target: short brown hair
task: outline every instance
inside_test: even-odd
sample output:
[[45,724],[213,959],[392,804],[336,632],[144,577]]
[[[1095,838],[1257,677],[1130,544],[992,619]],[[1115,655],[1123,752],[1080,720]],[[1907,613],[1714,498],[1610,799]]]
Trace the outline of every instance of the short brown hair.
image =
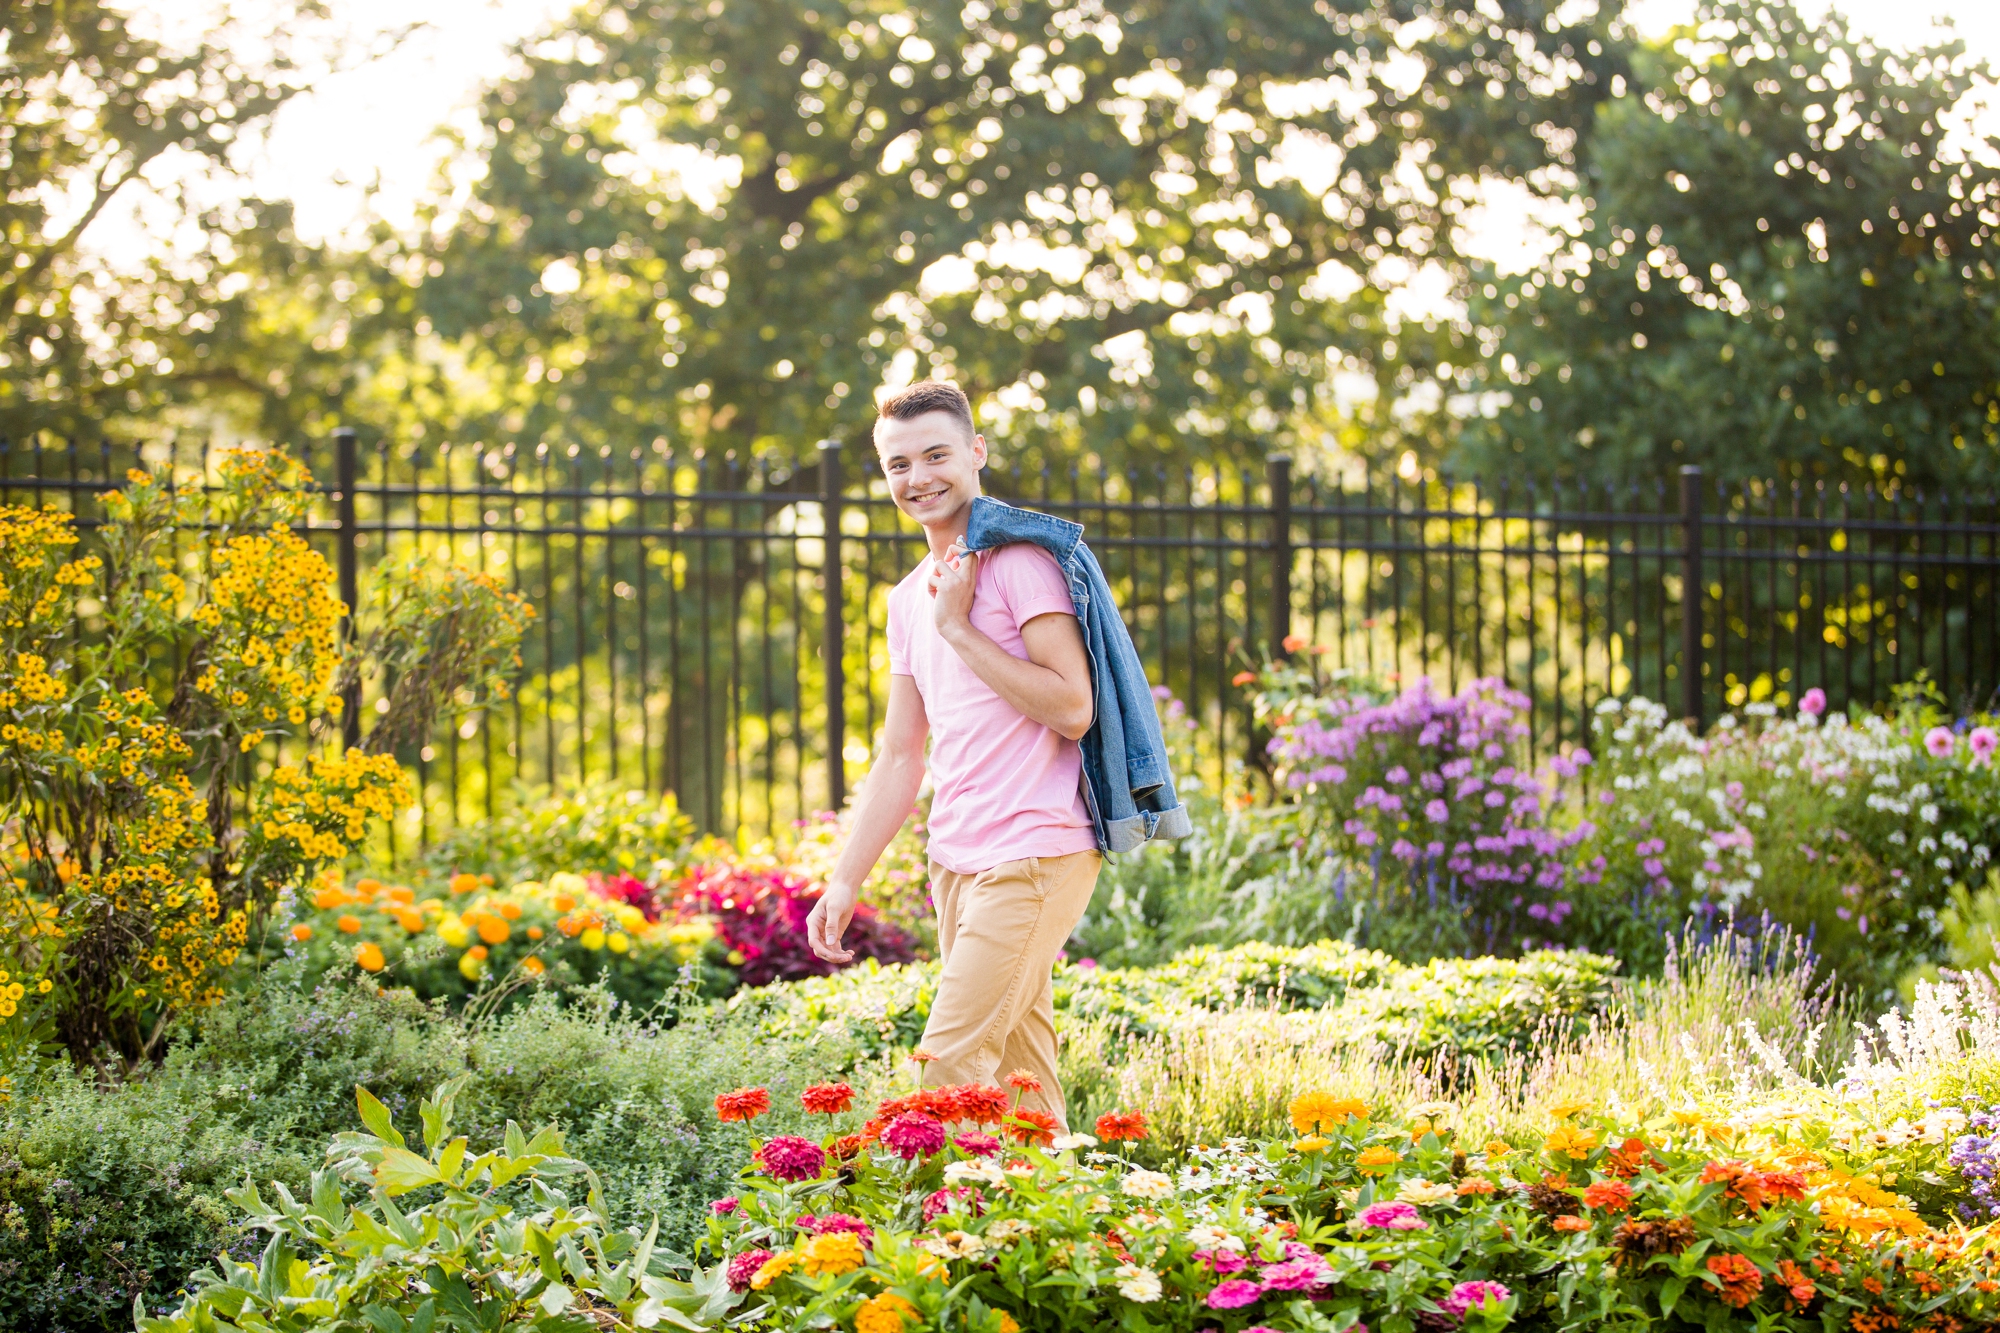
[[878,408],[879,419],[910,420],[932,412],[944,412],[958,419],[964,426],[968,435],[976,434],[969,398],[955,383],[923,379],[883,399]]

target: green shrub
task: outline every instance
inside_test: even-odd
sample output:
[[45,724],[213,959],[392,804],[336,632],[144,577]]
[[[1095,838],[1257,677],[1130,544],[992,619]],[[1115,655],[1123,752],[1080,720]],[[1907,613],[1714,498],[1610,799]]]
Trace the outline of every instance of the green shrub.
[[[1250,1004],[1340,1011],[1348,1039],[1426,1051],[1448,1048],[1479,1054],[1525,1043],[1538,1027],[1554,1022],[1566,1030],[1607,1002],[1616,961],[1579,953],[1540,953],[1521,959],[1437,959],[1419,968],[1407,968],[1385,955],[1332,940],[1301,948],[1247,943],[1225,951],[1206,946],[1187,951],[1162,968],[1111,969],[1063,965],[1056,971],[1055,1006],[1066,1026],[1097,1021],[1129,1036],[1146,1036],[1177,1016]],[[738,993],[729,1007],[774,1038],[797,1041],[844,1040],[865,1055],[911,1048],[921,1036],[936,982],[937,965],[860,966],[829,977]]]
[[[743,1126],[717,1123],[712,1097],[745,1081],[801,1088],[826,1066],[852,1064],[852,1051],[836,1042],[805,1052],[766,1040],[707,1006],[692,1006],[669,1028],[662,1013],[636,1014],[604,992],[583,992],[567,1004],[547,992],[498,1019],[470,1021],[396,991],[335,979],[301,990],[292,969],[268,971],[255,989],[228,998],[181,1038],[157,1072],[98,1085],[64,1068],[24,1083],[0,1110],[0,1326],[72,1330],[127,1329],[134,1295],[156,1312],[193,1270],[225,1251],[241,1262],[253,1246],[222,1197],[248,1177],[304,1190],[330,1136],[351,1124],[356,1085],[376,1092],[398,1126],[414,1134],[425,1090],[466,1074],[455,1111],[476,1139],[498,1139],[508,1123],[555,1126],[575,1149],[603,1163],[604,1208],[617,1227],[658,1213],[662,1247],[686,1247],[703,1227],[706,1203],[748,1159],[752,1141]],[[795,1098],[776,1124],[803,1123]]]
[[692,822],[680,812],[672,793],[656,796],[610,784],[595,784],[561,796],[524,789],[515,792],[513,808],[486,821],[461,827],[435,845],[425,858],[426,865],[440,877],[458,873],[489,874],[500,884],[546,879],[559,872],[612,874],[623,871],[649,880],[672,881],[686,864],[695,838]]

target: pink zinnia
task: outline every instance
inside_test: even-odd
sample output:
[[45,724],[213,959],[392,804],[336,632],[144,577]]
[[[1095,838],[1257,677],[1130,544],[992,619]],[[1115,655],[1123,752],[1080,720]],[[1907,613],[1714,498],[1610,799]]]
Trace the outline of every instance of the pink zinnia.
[[826,1154],[820,1146],[807,1139],[796,1136],[777,1136],[767,1141],[758,1153],[768,1174],[782,1182],[796,1182],[818,1177],[824,1169]]
[[981,1133],[964,1133],[952,1139],[956,1146],[969,1155],[976,1157],[991,1157],[998,1154],[1002,1146],[999,1140],[993,1136]]
[[2000,749],[2000,736],[1990,727],[1981,726],[1972,730],[1968,737],[1968,744],[1976,763],[1983,764],[1989,761],[1997,749]]
[[717,1216],[727,1216],[736,1212],[740,1207],[740,1200],[733,1195],[710,1202],[711,1213]]
[[1248,1261],[1245,1255],[1236,1251],[1227,1249],[1205,1250],[1196,1250],[1192,1257],[1219,1275],[1224,1275],[1241,1271],[1247,1266]]
[[954,1203],[963,1204],[972,1215],[977,1216],[983,1214],[983,1197],[976,1187],[944,1187],[927,1196],[922,1206],[923,1221],[928,1224],[952,1209]]
[[1429,1229],[1413,1204],[1397,1201],[1374,1203],[1360,1213],[1357,1220],[1364,1227],[1398,1230],[1412,1230]]
[[1259,1274],[1263,1291],[1311,1291],[1329,1284],[1332,1280],[1332,1271],[1324,1261],[1315,1255],[1310,1260],[1290,1260],[1264,1266]]
[[1253,1303],[1261,1298],[1262,1289],[1257,1282],[1241,1279],[1228,1279],[1212,1289],[1205,1300],[1208,1306],[1215,1309],[1236,1309]]
[[1503,1284],[1485,1280],[1473,1280],[1457,1284],[1440,1304],[1445,1312],[1455,1317],[1461,1318],[1472,1309],[1484,1306],[1490,1302],[1496,1304],[1503,1302],[1512,1294]]
[[930,1156],[942,1150],[948,1139],[943,1124],[933,1117],[917,1112],[905,1112],[894,1119],[881,1131],[880,1140],[884,1145],[907,1160],[913,1160],[920,1156]]
[[1929,753],[1935,758],[1944,758],[1952,752],[1956,739],[1950,729],[1939,725],[1930,729],[1925,735],[1924,743]]
[[830,1213],[822,1217],[806,1214],[799,1217],[795,1224],[799,1231],[813,1235],[836,1233],[856,1234],[865,1248],[872,1248],[875,1233],[870,1225],[857,1217],[840,1213]]
[[729,1260],[725,1271],[726,1281],[732,1291],[742,1292],[750,1290],[751,1280],[760,1268],[773,1257],[773,1252],[766,1249],[754,1249],[741,1252]]
[[1827,705],[1827,699],[1823,689],[1816,687],[1806,690],[1799,702],[1800,711],[1817,717],[1825,712]]

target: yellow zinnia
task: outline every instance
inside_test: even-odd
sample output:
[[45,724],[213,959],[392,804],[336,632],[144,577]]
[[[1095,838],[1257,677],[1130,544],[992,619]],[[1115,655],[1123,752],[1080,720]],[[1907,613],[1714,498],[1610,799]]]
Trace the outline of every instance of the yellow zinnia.
[[916,1316],[915,1307],[904,1298],[892,1292],[884,1292],[860,1304],[855,1315],[856,1333],[901,1333],[906,1319]]
[[830,1232],[813,1237],[800,1250],[803,1271],[810,1276],[839,1276],[857,1269],[865,1262],[866,1254],[858,1236],[848,1232]]
[[783,1251],[774,1255],[761,1266],[751,1278],[751,1286],[757,1290],[763,1290],[769,1287],[772,1282],[796,1265],[799,1257],[794,1251]]
[[1327,1091],[1313,1091],[1302,1094],[1289,1103],[1288,1112],[1295,1131],[1302,1135],[1345,1122],[1350,1119],[1365,1118],[1367,1110],[1365,1101],[1353,1098],[1339,1098]]
[[1545,1151],[1554,1156],[1567,1156],[1573,1160],[1582,1160],[1599,1144],[1599,1135],[1594,1131],[1563,1122],[1558,1124],[1545,1139]]
[[1391,1148],[1380,1145],[1366,1149],[1356,1156],[1355,1163],[1357,1168],[1366,1174],[1376,1174],[1384,1171],[1402,1160],[1400,1154]]

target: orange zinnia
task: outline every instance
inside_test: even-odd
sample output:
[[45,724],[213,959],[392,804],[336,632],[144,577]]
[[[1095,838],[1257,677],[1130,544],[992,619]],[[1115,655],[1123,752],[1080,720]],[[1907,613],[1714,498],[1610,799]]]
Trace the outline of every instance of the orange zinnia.
[[714,1102],[719,1121],[728,1122],[748,1122],[768,1112],[771,1105],[770,1095],[764,1087],[747,1087],[716,1095]]
[[1007,1133],[1017,1142],[1044,1147],[1052,1146],[1057,1126],[1055,1118],[1050,1112],[1029,1108],[1017,1108],[1010,1115],[1007,1126]]
[[1108,1113],[1099,1117],[1095,1123],[1096,1136],[1104,1142],[1135,1141],[1142,1140],[1149,1136],[1144,1112],[1133,1111]]

